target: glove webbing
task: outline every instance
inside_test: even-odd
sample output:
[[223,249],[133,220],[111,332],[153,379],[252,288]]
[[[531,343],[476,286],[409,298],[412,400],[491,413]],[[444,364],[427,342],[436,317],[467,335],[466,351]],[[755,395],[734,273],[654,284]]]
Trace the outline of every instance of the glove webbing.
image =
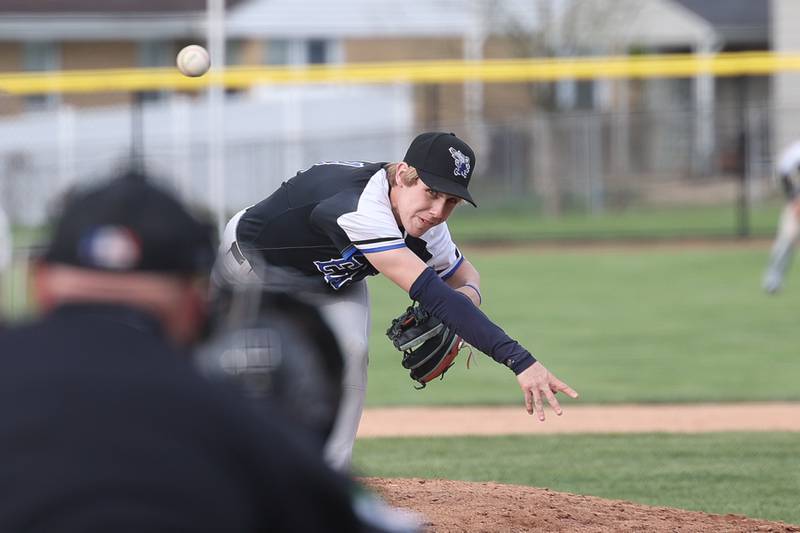
[[[405,367],[412,370],[421,366],[431,359],[432,357],[438,353],[448,339],[448,335],[446,333],[443,337],[442,342],[426,357],[413,366]],[[404,358],[406,358],[412,355],[413,351],[412,349],[403,350]],[[433,329],[438,333],[442,329],[443,325],[440,325]],[[445,353],[449,353],[453,346],[452,347],[452,342]],[[421,336],[429,339],[435,335],[425,335]],[[454,343],[458,338],[457,336],[452,339]],[[418,344],[415,340],[415,346]]]

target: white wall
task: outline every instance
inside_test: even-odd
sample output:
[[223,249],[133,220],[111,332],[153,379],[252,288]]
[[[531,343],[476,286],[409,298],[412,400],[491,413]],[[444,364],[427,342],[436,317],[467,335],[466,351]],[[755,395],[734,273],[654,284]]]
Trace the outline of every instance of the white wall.
[[[392,160],[401,158],[413,134],[413,110],[410,87],[403,85],[390,86],[282,87],[259,88],[246,97],[234,98],[227,102],[224,132],[226,149],[225,202],[229,212],[258,201],[299,170],[320,160],[334,159]],[[84,182],[101,177],[130,163],[132,113],[128,106],[102,109],[44,112],[0,120],[0,198],[11,218],[19,223],[38,224],[44,220],[49,203],[63,190],[78,181]],[[208,115],[204,99],[175,98],[145,105],[142,122],[145,160],[149,171],[168,177],[187,199],[213,206],[209,198]]]

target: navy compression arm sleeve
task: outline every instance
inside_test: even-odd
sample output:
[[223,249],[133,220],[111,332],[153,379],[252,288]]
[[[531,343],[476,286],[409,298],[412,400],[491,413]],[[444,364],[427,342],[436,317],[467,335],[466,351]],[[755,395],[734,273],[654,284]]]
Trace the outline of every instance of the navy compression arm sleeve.
[[488,317],[461,294],[445,284],[431,268],[427,268],[414,282],[409,291],[409,295],[426,309],[456,331],[463,339],[498,362],[507,366],[517,375],[532,365],[537,360],[517,342],[509,337],[503,330],[492,322]]

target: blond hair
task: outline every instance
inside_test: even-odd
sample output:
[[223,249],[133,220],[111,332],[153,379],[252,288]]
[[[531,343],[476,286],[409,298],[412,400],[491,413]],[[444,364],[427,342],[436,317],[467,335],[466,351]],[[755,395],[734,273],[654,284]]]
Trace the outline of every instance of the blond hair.
[[[404,185],[408,186],[412,186],[419,178],[417,171],[415,168],[409,165],[408,170],[404,175],[402,179]],[[391,163],[386,166],[387,178],[390,185],[394,185],[397,171],[399,163]]]

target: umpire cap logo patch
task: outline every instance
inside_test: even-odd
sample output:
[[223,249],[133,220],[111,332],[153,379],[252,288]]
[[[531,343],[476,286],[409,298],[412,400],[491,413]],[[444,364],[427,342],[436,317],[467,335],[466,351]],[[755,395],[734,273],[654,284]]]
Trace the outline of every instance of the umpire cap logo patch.
[[92,229],[84,235],[79,244],[79,256],[84,266],[113,270],[128,270],[136,267],[142,257],[142,251],[140,241],[137,235],[127,227],[117,226],[100,226]]
[[455,163],[454,175],[463,177],[464,179],[468,178],[470,170],[470,159],[460,151],[450,146],[449,151]]

